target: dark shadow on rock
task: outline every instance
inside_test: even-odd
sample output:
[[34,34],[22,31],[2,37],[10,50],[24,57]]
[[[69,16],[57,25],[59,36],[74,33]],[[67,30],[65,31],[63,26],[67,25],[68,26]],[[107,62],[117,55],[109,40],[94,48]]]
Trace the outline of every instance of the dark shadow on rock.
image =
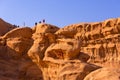
[[[36,64],[35,65],[32,61],[28,56],[26,51],[24,54],[25,55],[21,55],[14,50],[7,46],[0,45],[0,79],[3,80],[43,80],[42,76],[42,72],[41,71]],[[29,48],[28,49],[29,51]]]

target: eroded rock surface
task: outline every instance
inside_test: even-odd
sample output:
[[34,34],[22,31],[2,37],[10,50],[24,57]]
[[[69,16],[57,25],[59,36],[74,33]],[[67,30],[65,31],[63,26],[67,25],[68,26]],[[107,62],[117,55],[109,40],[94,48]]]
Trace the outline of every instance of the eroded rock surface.
[[0,36],[2,36],[9,31],[15,28],[17,27],[13,25],[4,21],[4,20],[0,18]]
[[[60,29],[56,26],[44,23],[41,23],[36,25],[32,28],[27,27],[14,29],[8,32],[4,35],[0,37],[0,79],[3,80],[119,80],[119,68],[118,70],[120,59],[120,18],[117,18],[113,19],[109,19],[102,22],[87,23],[83,23],[70,25]],[[114,65],[114,68],[110,68],[110,66],[113,67]]]
[[119,68],[115,69],[117,68],[102,68],[100,69],[99,69],[90,73],[90,74],[86,76],[84,80],[120,80],[120,69]]
[[120,53],[118,47],[119,49],[120,39],[120,29],[119,31],[120,24],[119,26],[120,21],[119,18],[114,18],[116,19],[109,19],[102,22],[92,23],[89,24],[85,27],[84,27],[83,31],[84,29],[84,36],[81,36],[82,32],[81,33],[77,33],[75,36],[83,40],[83,44],[81,48],[81,51],[87,53],[89,53],[87,54],[91,57],[89,61],[96,63],[109,62],[113,61],[118,62],[119,62]]
[[43,68],[42,69],[44,80],[83,80],[86,75],[95,70],[101,67],[97,66],[96,66],[92,64],[87,64],[89,63],[82,62],[79,60],[66,60],[68,61],[62,60],[51,60],[49,61],[45,61],[43,62],[47,65],[42,67],[45,67]]
[[42,73],[40,69],[39,69],[37,65],[36,66],[28,56],[27,53],[29,49],[32,45],[33,41],[31,37],[32,37],[32,29],[25,27],[27,28],[17,28],[12,30],[6,34],[2,37],[1,36],[0,43],[0,79],[3,80],[42,80]]
[[57,59],[61,59],[66,60],[75,59],[78,54],[79,56],[80,50],[79,51],[80,47],[80,41],[73,39],[57,39],[57,42],[50,45],[47,49],[45,53],[45,55],[44,60],[48,60],[50,58]]

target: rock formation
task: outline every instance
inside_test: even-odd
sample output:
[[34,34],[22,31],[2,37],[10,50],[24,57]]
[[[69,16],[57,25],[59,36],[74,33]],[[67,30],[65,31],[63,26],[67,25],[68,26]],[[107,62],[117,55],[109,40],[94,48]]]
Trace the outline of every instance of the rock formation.
[[27,27],[25,28],[18,28],[14,29],[7,33],[2,37],[1,36],[0,43],[0,79],[3,80],[42,80],[42,73],[40,69],[35,65],[29,57],[28,58],[27,52],[33,43],[33,41],[31,37],[32,37],[32,29],[31,29]]
[[27,27],[21,28],[16,28],[12,30],[11,30],[2,36],[0,38],[0,76],[1,80],[111,80],[119,80],[120,75],[119,71],[120,53],[119,47],[120,49],[120,18],[117,18],[113,19],[109,19],[102,22],[87,23],[73,24],[60,29],[56,26],[44,23],[40,23],[36,25],[32,28]]
[[[90,53],[88,54],[91,56],[91,60],[89,61],[98,62],[102,62],[117,61],[119,62],[119,51],[118,47],[119,43],[120,33],[119,26],[120,28],[119,22],[120,24],[119,18],[115,19],[111,19],[98,23],[94,23],[88,24],[84,30],[85,30],[85,35],[83,40],[85,43],[82,48],[82,52]],[[79,37],[81,38],[80,35]]]
[[17,27],[15,26],[14,26],[6,22],[2,19],[0,17],[0,36],[4,35],[4,34],[13,29]]
[[103,68],[99,69],[90,73],[91,74],[87,75],[85,79],[83,80],[120,80],[120,69],[118,67],[117,69],[113,68]]

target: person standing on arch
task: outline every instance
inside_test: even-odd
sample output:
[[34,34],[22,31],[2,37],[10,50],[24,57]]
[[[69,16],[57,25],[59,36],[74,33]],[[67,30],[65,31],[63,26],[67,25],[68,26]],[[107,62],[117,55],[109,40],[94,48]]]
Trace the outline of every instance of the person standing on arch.
[[45,23],[45,19],[44,18],[42,22]]
[[35,27],[37,24],[37,22],[35,22]]

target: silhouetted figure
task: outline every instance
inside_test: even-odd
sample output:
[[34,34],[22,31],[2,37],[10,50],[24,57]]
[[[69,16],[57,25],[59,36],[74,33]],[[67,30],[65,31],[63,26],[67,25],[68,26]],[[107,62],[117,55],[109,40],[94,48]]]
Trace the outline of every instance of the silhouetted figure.
[[41,23],[41,21],[38,22]]
[[18,26],[14,24],[14,26],[13,24],[14,28],[17,28]]
[[43,19],[43,23],[45,23],[45,19]]
[[15,23],[14,26],[13,24],[14,28],[16,27]]
[[37,22],[34,24],[37,25]]

